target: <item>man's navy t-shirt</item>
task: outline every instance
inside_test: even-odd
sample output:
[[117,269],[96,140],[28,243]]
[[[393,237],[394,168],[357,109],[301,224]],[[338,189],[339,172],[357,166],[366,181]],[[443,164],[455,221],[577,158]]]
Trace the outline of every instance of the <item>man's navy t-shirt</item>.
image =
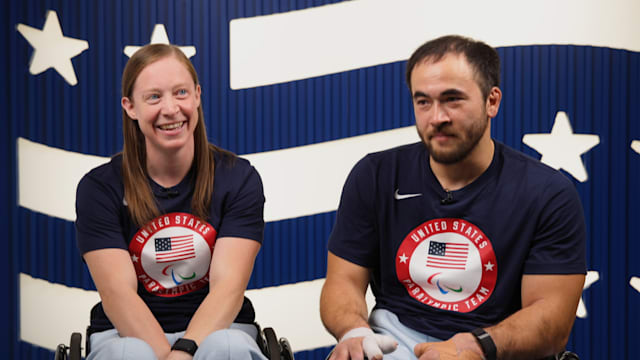
[[376,307],[393,311],[403,324],[420,332],[445,340],[455,333],[497,323],[521,308],[521,279],[523,274],[582,274],[586,273],[585,254],[585,222],[579,198],[573,184],[559,172],[494,140],[495,146],[494,158],[488,169],[472,183],[457,191],[445,192],[430,168],[428,151],[421,142],[367,155],[355,166],[345,183],[335,225],[327,246],[332,253],[355,264],[371,269],[371,286],[376,299]]

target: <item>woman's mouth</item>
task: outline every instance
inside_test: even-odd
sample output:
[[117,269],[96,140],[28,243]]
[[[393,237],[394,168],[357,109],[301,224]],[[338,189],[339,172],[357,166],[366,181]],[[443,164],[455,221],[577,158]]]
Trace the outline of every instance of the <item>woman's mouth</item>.
[[161,130],[163,130],[167,131],[177,129],[182,127],[186,122],[184,121],[182,122],[173,123],[169,124],[166,124],[158,126]]

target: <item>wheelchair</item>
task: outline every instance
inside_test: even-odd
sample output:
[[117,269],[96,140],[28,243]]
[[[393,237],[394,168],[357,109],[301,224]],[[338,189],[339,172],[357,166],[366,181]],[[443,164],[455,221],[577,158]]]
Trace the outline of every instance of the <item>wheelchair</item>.
[[[256,338],[257,345],[268,360],[294,360],[293,352],[287,338],[282,338],[278,339],[273,328],[267,327],[263,329],[256,323],[254,323],[258,331]],[[69,345],[63,344],[59,344],[56,349],[54,360],[81,360],[82,344],[82,334],[78,332],[71,333]],[[84,347],[85,351],[85,358],[90,352],[90,342],[89,340],[91,333],[90,327],[87,327]]]

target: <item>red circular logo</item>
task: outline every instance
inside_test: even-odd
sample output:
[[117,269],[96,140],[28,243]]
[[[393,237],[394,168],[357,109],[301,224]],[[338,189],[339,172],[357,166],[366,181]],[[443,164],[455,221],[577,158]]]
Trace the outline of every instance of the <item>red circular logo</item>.
[[188,213],[170,213],[158,217],[140,229],[134,236],[129,245],[129,250],[136,272],[138,279],[144,286],[147,291],[159,296],[172,297],[177,296],[197,290],[207,285],[209,281],[208,274],[217,232],[211,225]]
[[494,291],[497,277],[497,264],[495,255],[490,241],[480,229],[471,223],[461,219],[444,218],[427,221],[416,228],[407,235],[398,250],[396,258],[396,268],[398,279],[406,288],[410,296],[422,303],[440,309],[466,313],[474,310],[488,299]]

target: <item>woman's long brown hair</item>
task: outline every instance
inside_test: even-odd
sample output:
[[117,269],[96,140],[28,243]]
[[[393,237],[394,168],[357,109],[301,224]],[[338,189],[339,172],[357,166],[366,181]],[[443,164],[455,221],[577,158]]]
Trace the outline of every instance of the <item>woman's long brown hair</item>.
[[[125,198],[130,216],[137,225],[141,227],[161,214],[158,208],[147,178],[145,138],[139,127],[138,122],[128,116],[127,112],[123,108],[123,134],[124,138],[122,171],[124,186]],[[209,210],[214,184],[214,152],[222,150],[208,143],[201,103],[198,109],[198,119],[194,134],[194,157],[192,165],[195,174],[195,187],[192,202],[192,213],[202,219],[207,220],[209,216]],[[123,72],[122,81],[122,96],[128,98],[133,102],[132,93],[135,82],[141,71],[148,65],[166,57],[173,56],[183,64],[190,74],[194,82],[194,87],[199,84],[197,74],[192,64],[179,48],[171,45],[159,44],[153,44],[142,47],[128,61]]]

